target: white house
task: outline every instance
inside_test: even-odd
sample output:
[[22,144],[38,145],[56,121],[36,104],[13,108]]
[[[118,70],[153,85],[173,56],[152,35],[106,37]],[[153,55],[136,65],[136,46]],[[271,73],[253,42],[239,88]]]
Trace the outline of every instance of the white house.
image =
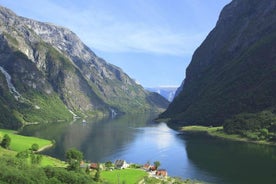
[[130,165],[128,164],[127,163],[125,160],[116,160],[114,163],[115,168],[120,169],[124,169],[128,167]]

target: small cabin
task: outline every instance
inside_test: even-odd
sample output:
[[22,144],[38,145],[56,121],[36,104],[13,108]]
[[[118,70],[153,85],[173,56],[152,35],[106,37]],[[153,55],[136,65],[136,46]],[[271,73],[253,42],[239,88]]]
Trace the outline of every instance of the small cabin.
[[97,170],[99,166],[99,164],[97,163],[91,163],[90,165],[90,169],[92,169]]
[[114,163],[115,168],[120,169],[124,169],[128,167],[128,165],[126,161],[124,160],[116,160]]
[[144,164],[143,167],[144,170],[149,171],[152,166],[151,165],[147,163],[148,164]]
[[149,171],[156,171],[158,169],[154,166],[150,166]]
[[161,169],[156,171],[156,176],[163,177],[167,177],[168,175],[167,171],[165,169]]

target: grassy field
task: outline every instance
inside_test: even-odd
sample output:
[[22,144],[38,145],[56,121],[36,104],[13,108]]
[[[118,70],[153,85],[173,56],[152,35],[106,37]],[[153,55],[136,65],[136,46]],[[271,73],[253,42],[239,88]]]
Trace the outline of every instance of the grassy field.
[[18,153],[17,152],[5,149],[0,146],[0,157],[4,155],[9,155],[14,156]]
[[146,176],[148,175],[145,171],[136,169],[122,169],[122,170],[104,171],[101,172],[101,177],[103,180],[108,182],[112,184],[123,183],[130,183],[134,184],[139,182],[140,181]]
[[12,130],[0,129],[0,140],[2,140],[2,137],[6,134],[10,135],[11,141],[10,149],[14,151],[21,152],[19,151],[24,151],[30,148],[31,148],[32,144],[36,143],[37,144],[38,144],[40,149],[41,148],[48,146],[51,146],[52,144],[52,142],[48,140],[38,138],[34,137],[24,136],[16,134],[16,132]]
[[65,162],[49,156],[43,155],[43,156],[40,166],[45,167],[45,166],[60,167],[66,167],[67,165]]
[[223,128],[222,126],[218,127],[214,127],[198,126],[186,126],[181,128],[181,131],[192,132],[204,132],[212,136],[213,136],[226,139],[237,140],[242,141],[246,141],[246,138],[244,138],[238,135],[234,134],[225,134],[227,133],[223,132]]
[[180,129],[183,131],[198,132],[209,132],[209,133],[223,130],[223,127],[222,126],[218,127],[214,127],[198,126],[185,126]]
[[180,130],[185,132],[204,132],[208,134],[209,135],[220,138],[232,140],[236,141],[249,142],[260,144],[266,144],[273,145],[275,144],[270,142],[264,141],[253,141],[239,135],[235,134],[225,134],[227,133],[223,132],[223,128],[222,126],[218,127],[214,127],[198,126],[184,126],[186,127],[182,127]]
[[[2,137],[6,134],[8,134],[10,136],[11,140],[10,150],[4,149],[0,147],[0,156],[5,154],[14,156],[19,152],[27,150],[35,143],[39,145],[39,148],[47,147],[52,145],[52,142],[48,140],[38,138],[34,137],[25,136],[17,135],[15,131],[12,130],[0,129],[0,140],[2,140]],[[49,156],[43,155],[42,161],[41,162],[41,166],[47,166],[64,167],[66,166],[65,162],[59,160]]]

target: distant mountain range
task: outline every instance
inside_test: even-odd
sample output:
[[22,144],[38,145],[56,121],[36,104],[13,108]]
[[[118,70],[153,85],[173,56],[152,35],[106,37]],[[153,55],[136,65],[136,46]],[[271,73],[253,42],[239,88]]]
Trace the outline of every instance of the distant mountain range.
[[[232,121],[234,126],[246,127],[249,123],[256,122],[257,128],[267,128],[275,124],[272,120],[268,126],[265,116],[275,116],[276,108],[276,4],[276,0],[234,0],[223,8],[215,28],[209,34],[193,55],[191,62],[186,70],[186,77],[183,83],[183,88],[179,94],[173,101],[165,112],[161,114],[159,118],[166,119],[179,125],[197,124],[204,125],[223,125],[228,119]],[[255,116],[251,114],[257,114],[253,121],[247,122],[248,118]],[[266,123],[259,126],[260,119],[263,119]],[[241,124],[237,123],[238,119]]]
[[100,117],[107,116],[112,113],[126,113],[150,111],[161,111],[168,106],[168,101],[159,95],[152,93],[146,91],[119,68],[113,65],[108,63],[103,59],[95,55],[73,32],[66,28],[21,17],[4,7],[0,7],[0,114],[0,127],[12,128],[16,129],[24,124],[42,122],[53,122],[70,120],[74,117]]
[[177,90],[179,88],[177,87],[157,87],[149,88],[150,87],[146,88],[145,89],[151,92],[155,92],[166,98],[167,100],[171,102],[174,98]]

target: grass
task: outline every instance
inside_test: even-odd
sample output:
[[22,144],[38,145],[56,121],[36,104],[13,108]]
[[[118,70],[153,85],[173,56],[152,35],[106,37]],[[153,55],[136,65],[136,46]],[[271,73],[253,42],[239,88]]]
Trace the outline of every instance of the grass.
[[104,171],[101,172],[101,177],[103,180],[108,182],[112,184],[123,183],[130,183],[134,184],[137,183],[143,179],[147,174],[145,171],[137,169],[124,169],[122,170]]
[[0,129],[0,136],[1,140],[4,135],[7,134],[10,136],[11,140],[10,149],[14,151],[19,152],[24,151],[30,148],[31,148],[32,144],[33,144],[35,143],[39,145],[39,148],[41,148],[52,145],[52,142],[48,140],[44,139],[42,139],[34,137],[24,136],[16,134],[16,132],[12,130]]
[[[7,155],[16,156],[17,153],[23,151],[28,150],[31,146],[32,144],[37,143],[40,147],[41,148],[52,145],[51,141],[34,137],[24,136],[15,134],[16,132],[12,130],[0,129],[0,140],[2,140],[2,137],[6,134],[8,134],[10,136],[11,140],[10,150],[5,149],[1,147],[0,148],[0,156]],[[62,161],[52,157],[44,155],[41,156],[43,157],[40,166],[44,167],[47,166],[60,167],[64,167],[66,166],[65,162]]]
[[181,128],[182,131],[197,132],[204,132],[213,133],[217,131],[223,130],[223,127],[222,126],[218,127],[214,127],[198,126],[186,126]]
[[199,126],[195,125],[196,126],[185,126],[180,129],[181,131],[192,132],[204,132],[208,134],[209,135],[216,137],[227,139],[233,140],[246,141],[247,139],[240,136],[241,135],[233,134],[225,134],[227,133],[223,132],[223,128],[222,126],[216,127]]
[[241,136],[237,134],[228,134],[223,131],[223,127],[222,126],[218,127],[214,127],[198,126],[185,126],[180,129],[180,130],[184,132],[202,132],[206,133],[211,136],[221,138],[235,141],[250,142],[260,144],[264,144],[275,145],[275,143],[273,143],[265,141],[253,141],[247,138]]
[[15,156],[17,152],[5,149],[0,146],[0,157],[4,155],[8,155]]
[[49,156],[43,155],[43,156],[40,166],[44,167],[48,166],[57,167],[66,167],[67,165],[65,162],[55,158]]
[[33,122],[31,123],[38,122],[49,122],[66,121],[70,121],[73,119],[72,115],[68,110],[61,100],[60,100],[58,96],[54,95],[45,95],[38,93],[31,93],[28,97],[32,99],[32,104],[33,104],[37,105],[38,109],[34,108],[35,107],[27,108],[22,108],[24,109],[20,111],[24,116],[22,122]]

